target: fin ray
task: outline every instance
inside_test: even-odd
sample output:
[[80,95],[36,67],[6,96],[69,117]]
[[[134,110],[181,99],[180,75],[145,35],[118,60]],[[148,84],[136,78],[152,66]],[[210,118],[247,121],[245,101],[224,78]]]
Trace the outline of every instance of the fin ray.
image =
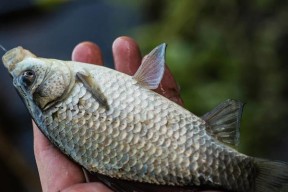
[[150,53],[143,58],[141,65],[134,75],[133,78],[134,79],[141,85],[149,89],[156,89],[161,81],[164,73],[165,67],[165,54],[166,44],[164,43],[153,49]]
[[288,191],[288,164],[283,162],[272,161],[256,158],[255,161],[256,166],[257,170],[257,175],[255,179],[255,192],[283,192]]
[[216,108],[202,116],[202,119],[206,121],[209,126],[208,126],[207,130],[210,134],[223,143],[231,145],[236,146],[239,144],[240,132],[240,122],[243,108],[243,104],[239,101],[229,99],[224,102],[216,107]]

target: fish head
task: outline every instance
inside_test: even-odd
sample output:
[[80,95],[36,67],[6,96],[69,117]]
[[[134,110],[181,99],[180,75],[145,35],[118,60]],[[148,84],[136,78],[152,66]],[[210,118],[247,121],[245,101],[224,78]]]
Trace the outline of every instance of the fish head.
[[6,52],[2,59],[5,66],[8,70],[13,79],[13,84],[24,101],[28,108],[35,104],[41,109],[46,109],[62,97],[67,90],[71,82],[71,76],[69,68],[64,61],[49,59],[39,58],[29,51],[21,47],[17,47]]

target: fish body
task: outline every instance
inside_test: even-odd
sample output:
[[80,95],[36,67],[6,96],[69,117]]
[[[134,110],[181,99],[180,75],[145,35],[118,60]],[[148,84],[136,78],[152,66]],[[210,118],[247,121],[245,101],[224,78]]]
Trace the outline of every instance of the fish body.
[[90,172],[122,180],[165,186],[198,187],[204,186],[210,189],[219,189],[238,192],[246,192],[287,191],[283,187],[288,181],[288,167],[286,163],[274,162],[250,157],[236,151],[232,146],[238,144],[240,120],[243,106],[241,102],[233,100],[227,100],[201,118],[173,102],[150,90],[156,88],[161,81],[164,71],[164,64],[165,44],[161,44],[145,57],[140,67],[133,77],[105,67],[69,61],[39,58],[30,52],[20,47],[12,49],[3,56],[3,63],[8,69],[13,78],[13,83],[23,99],[32,117],[45,136],[63,152]]

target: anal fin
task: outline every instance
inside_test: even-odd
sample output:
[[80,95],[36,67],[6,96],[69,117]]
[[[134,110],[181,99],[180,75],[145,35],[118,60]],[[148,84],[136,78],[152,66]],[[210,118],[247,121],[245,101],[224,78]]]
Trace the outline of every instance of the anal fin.
[[240,122],[242,114],[243,107],[244,105],[242,102],[234,100],[229,99],[219,105],[211,111],[202,116],[202,119],[205,120],[208,125],[207,130],[208,133],[215,138],[220,141],[226,144],[232,145],[233,146],[237,146],[239,145],[240,133]]

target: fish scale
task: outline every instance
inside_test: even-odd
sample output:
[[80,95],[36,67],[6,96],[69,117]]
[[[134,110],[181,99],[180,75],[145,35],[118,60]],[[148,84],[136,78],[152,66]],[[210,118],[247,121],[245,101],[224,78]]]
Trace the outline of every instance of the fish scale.
[[[38,58],[30,52],[20,47],[8,51],[3,57],[3,62],[13,77],[13,83],[26,105],[32,117],[44,135],[64,153],[91,173],[97,174],[101,181],[117,191],[144,191],[136,187],[137,183],[153,184],[155,188],[161,186],[167,186],[188,187],[189,192],[196,187],[208,189],[219,189],[236,192],[265,192],[288,191],[285,187],[288,182],[288,164],[281,162],[277,162],[254,158],[240,153],[231,147],[238,145],[240,121],[243,105],[242,103],[234,100],[227,100],[203,116],[199,117],[164,97],[150,90],[157,88],[164,73],[165,66],[164,62],[165,44],[161,44],[145,56],[140,67],[133,77],[104,67],[68,61]],[[125,186],[113,179],[137,182]],[[106,180],[103,176],[107,176]]]
[[[145,117],[146,121],[151,120],[148,124],[142,123],[147,129],[148,134],[145,129],[141,129],[146,131],[138,136],[142,139],[141,135],[146,135],[146,139],[150,140],[150,143],[142,142],[145,145],[141,148],[138,148],[138,150],[143,150],[144,153],[140,154],[136,151],[132,152],[129,156],[131,159],[122,160],[128,157],[125,156],[119,159],[113,159],[113,162],[117,165],[113,165],[116,167],[116,173],[112,170],[106,170],[105,165],[100,163],[106,162],[105,163],[109,164],[111,156],[110,154],[111,150],[103,150],[108,145],[106,144],[110,140],[109,133],[105,134],[105,132],[111,130],[120,129],[121,131],[119,139],[121,141],[115,142],[114,146],[118,145],[122,147],[117,148],[118,154],[121,150],[123,154],[131,153],[129,145],[127,145],[127,137],[135,138],[135,134],[129,134],[129,129],[126,127],[134,127],[135,124],[131,124],[132,120],[129,121],[129,118],[126,118],[125,115],[127,113],[120,113],[121,118],[117,117],[117,112],[107,112],[103,110],[100,111],[103,113],[98,113],[98,110],[94,111],[89,108],[85,108],[85,103],[95,103],[94,98],[85,95],[92,95],[88,92],[85,92],[84,86],[81,86],[82,83],[74,85],[77,87],[71,91],[71,96],[75,101],[79,100],[85,97],[89,99],[84,102],[77,102],[78,104],[72,107],[78,109],[82,108],[86,110],[91,111],[92,115],[100,116],[100,123],[93,126],[95,132],[104,133],[101,135],[106,135],[106,138],[103,137],[99,139],[97,145],[90,145],[88,142],[92,140],[87,139],[85,133],[87,128],[82,128],[85,122],[82,117],[86,115],[79,110],[76,110],[80,112],[73,117],[74,123],[72,123],[71,127],[75,127],[79,131],[74,136],[74,140],[73,146],[77,146],[79,143],[79,141],[87,141],[79,144],[84,144],[82,150],[86,149],[88,151],[104,151],[107,153],[101,153],[90,156],[91,152],[88,152],[86,158],[85,152],[76,147],[67,146],[65,138],[61,137],[62,142],[61,144],[64,149],[69,148],[76,151],[76,154],[81,154],[81,159],[78,157],[73,157],[71,158],[79,159],[80,163],[90,171],[99,172],[103,174],[112,175],[112,176],[131,180],[137,178],[137,175],[131,174],[129,177],[126,172],[123,173],[124,175],[118,173],[118,171],[121,167],[124,171],[126,167],[133,168],[135,173],[144,171],[138,167],[143,167],[143,165],[139,164],[140,161],[133,157],[140,157],[147,153],[149,157],[153,157],[153,153],[156,148],[158,150],[162,152],[161,159],[163,161],[158,161],[154,158],[149,158],[143,161],[147,168],[146,179],[143,175],[137,180],[144,182],[151,182],[151,175],[149,175],[149,172],[153,174],[154,172],[159,174],[154,176],[153,182],[157,182],[160,184],[174,184],[172,185],[178,184],[183,185],[183,182],[189,180],[191,181],[191,172],[198,172],[198,170],[189,170],[189,165],[191,160],[191,157],[189,160],[189,156],[183,157],[182,153],[185,148],[180,144],[186,143],[186,140],[191,140],[192,143],[198,143],[199,141],[199,149],[201,149],[199,156],[204,157],[206,146],[204,149],[203,145],[205,145],[206,141],[210,137],[203,131],[199,131],[199,137],[195,136],[192,131],[191,138],[183,139],[184,138],[179,136],[181,132],[186,132],[190,130],[196,129],[196,130],[200,129],[204,129],[204,125],[197,123],[199,120],[196,118],[187,118],[190,116],[190,112],[186,112],[186,114],[180,114],[176,112],[175,108],[176,104],[174,107],[168,106],[165,102],[161,102],[157,97],[158,101],[156,102],[146,102],[146,97],[143,97],[142,100],[143,106],[136,105],[135,108],[141,108],[140,116]],[[159,137],[161,136],[155,127],[158,125],[154,125],[157,121],[151,121],[155,117],[162,113],[155,113],[154,109],[156,108],[161,110],[162,109],[161,105],[164,105],[164,109],[173,109],[169,111],[169,119],[165,118],[165,116],[160,117],[159,121],[165,121],[167,126],[161,126],[165,133],[167,130],[172,130],[171,135],[175,140],[170,143],[172,145],[162,146],[157,143]],[[125,102],[129,103],[132,107],[134,100],[128,100],[123,95],[119,98],[114,98],[119,101],[115,104],[121,104],[124,109],[125,107],[124,101]],[[120,125],[119,127],[109,126],[105,120],[107,118],[109,118],[112,116],[114,120],[119,121]],[[129,88],[129,84],[127,81],[123,82],[119,82],[122,78],[118,78],[119,84],[123,86],[125,84],[126,86],[120,90],[130,89]],[[106,90],[110,90],[110,91],[104,94],[109,98],[109,94],[114,95],[108,87],[103,87],[103,91]],[[109,101],[110,105],[112,109],[119,109],[119,107],[113,105],[113,101]],[[204,175],[211,175],[212,171],[203,170]],[[89,169],[93,164],[97,165],[97,169],[100,170]],[[172,177],[170,178],[167,176],[168,172],[174,173]],[[175,165],[170,166],[169,160],[174,161]],[[60,119],[55,119],[52,121],[59,121],[55,123],[61,123]],[[105,79],[102,79],[103,82],[100,82],[100,84],[105,85]],[[171,153],[171,151],[179,151],[179,154]],[[118,120],[121,119],[128,120],[128,121],[123,122]],[[190,127],[191,122],[195,122],[193,127]],[[59,134],[57,133],[49,132],[50,135]],[[169,170],[170,167],[174,168],[174,172]],[[90,138],[95,138],[95,135],[91,135]],[[165,137],[164,139],[171,139],[171,137]],[[158,170],[154,169],[156,163]],[[44,116],[50,116],[49,112]],[[79,134],[80,138],[79,140],[76,136]],[[149,139],[149,135],[154,136]],[[138,143],[136,142],[132,145],[137,145]],[[103,170],[99,169],[99,167],[103,167]],[[138,92],[138,89],[135,89],[135,92]],[[50,125],[47,125],[49,131]],[[162,166],[162,164],[168,165],[168,166]],[[149,97],[151,101],[153,97]],[[111,115],[107,117],[107,113]],[[184,123],[188,120],[188,124]],[[193,138],[197,139],[193,142]],[[198,153],[196,151],[190,153]],[[137,162],[138,170],[136,166],[135,166]],[[116,88],[115,91],[120,91]],[[108,76],[107,79],[112,78]],[[68,102],[63,101],[64,104]],[[95,149],[90,147],[97,147]],[[114,167],[112,166],[109,168],[111,169]],[[186,115],[186,118],[182,117]],[[81,136],[84,137],[81,140]],[[188,169],[189,171],[183,171]],[[162,149],[164,146],[165,150]],[[78,86],[82,88],[77,88]],[[81,103],[83,105],[78,105]],[[193,160],[198,160],[197,158]],[[133,112],[131,113],[134,115],[135,116]],[[88,121],[85,118],[84,120]],[[178,122],[182,121],[182,123]],[[121,129],[121,125],[123,126]],[[100,131],[96,130],[100,129]],[[210,166],[212,165],[208,165],[208,167]],[[178,177],[182,177],[181,179]],[[80,131],[82,134],[79,133]],[[123,160],[125,163],[124,165]],[[61,113],[61,111],[58,112]],[[93,161],[90,160],[93,159]]]
[[[213,176],[213,162],[219,164],[220,161],[216,161],[217,158],[210,158],[211,161],[206,161],[207,156],[211,156],[212,151],[217,151],[217,148],[213,148],[211,137],[204,133],[205,123],[199,123],[199,119],[195,117],[191,117],[191,113],[180,108],[176,104],[172,103],[167,104],[166,99],[149,92],[149,96],[139,97],[133,100],[126,99],[130,96],[121,94],[120,98],[111,97],[116,92],[128,89],[132,91],[132,95],[141,92],[141,86],[131,90],[132,84],[125,81],[121,83],[121,78],[116,76],[117,82],[124,87],[117,89],[109,89],[109,87],[102,87],[103,93],[107,96],[110,107],[109,111],[98,109],[99,104],[87,105],[87,103],[98,103],[84,87],[82,83],[76,83],[68,98],[62,102],[62,105],[58,106],[59,110],[52,109],[47,111],[44,116],[52,117],[51,113],[56,112],[58,118],[52,119],[53,123],[46,124],[50,136],[56,138],[62,135],[58,132],[66,128],[62,122],[69,123],[69,127],[78,131],[73,134],[73,140],[68,132],[66,137],[61,136],[60,148],[69,149],[68,151],[75,151],[71,157],[75,159],[88,170],[93,172],[97,172],[119,178],[144,182],[163,184],[183,185],[188,182],[193,182],[192,178],[198,178],[201,174],[203,179],[216,183],[220,183],[219,176]],[[73,115],[72,122],[67,122],[65,117],[59,118],[59,116],[68,113],[71,99],[73,102],[72,109],[79,112]],[[126,113],[118,112],[119,105],[126,109],[126,104],[134,106],[128,114],[129,118],[125,117]],[[99,84],[111,86],[113,84],[105,84],[110,77],[107,73],[105,78],[98,79]],[[192,161],[197,162],[201,158],[207,166],[190,165]],[[100,116],[95,122],[100,120],[100,123],[89,122],[91,116]],[[129,140],[133,141],[133,145],[139,146],[138,150],[130,149]],[[224,162],[226,161],[224,154],[217,157]],[[58,124],[60,129],[54,129],[52,124]],[[145,153],[148,155],[147,159],[141,159]],[[238,167],[239,161],[236,167],[234,164],[231,172]],[[117,156],[116,153],[127,154],[123,156]],[[87,128],[93,127],[93,131],[87,131]],[[194,183],[204,184],[195,179]],[[208,175],[212,175],[213,179],[207,179]],[[116,80],[112,86],[117,87]],[[153,101],[146,102],[147,97]],[[141,131],[137,133],[137,125]],[[193,143],[199,143],[195,148]],[[99,151],[99,153],[92,153],[92,151]],[[140,122],[134,121],[137,117]],[[168,112],[161,115],[164,110]],[[223,172],[229,170],[229,166]],[[134,112],[138,109],[139,114]],[[121,101],[115,103],[113,100]],[[89,119],[84,117],[89,115]],[[116,133],[116,138],[112,135]],[[157,101],[153,102],[155,97]],[[139,117],[145,117],[140,120]],[[107,150],[111,145],[111,149]],[[230,153],[234,153],[231,149]]]

